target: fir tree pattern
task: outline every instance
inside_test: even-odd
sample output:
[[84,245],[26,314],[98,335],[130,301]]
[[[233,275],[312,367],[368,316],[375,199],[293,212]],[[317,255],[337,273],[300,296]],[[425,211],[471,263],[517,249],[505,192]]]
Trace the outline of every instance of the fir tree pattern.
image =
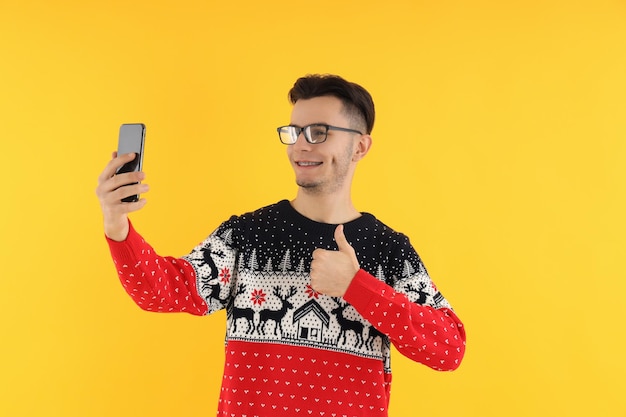
[[[202,271],[204,265],[210,265],[210,273],[198,274],[198,280],[209,304],[225,305],[227,309],[227,338],[231,340],[252,341],[270,341],[342,351],[382,360],[389,366],[390,346],[388,337],[341,299],[335,299],[316,292],[310,287],[308,270],[310,266],[312,250],[319,247],[330,250],[338,249],[334,240],[334,226],[312,222],[296,214],[286,202],[281,202],[277,211],[274,206],[223,223],[197,250],[203,255],[193,254],[188,257],[194,266]],[[420,259],[410,246],[406,238],[388,228],[370,215],[365,214],[355,222],[356,229],[346,228],[346,236],[360,236],[361,246],[354,245],[361,267],[381,281],[393,286],[417,304],[430,304],[439,307],[448,305],[445,299],[436,292]],[[232,264],[237,269],[232,271],[220,262],[227,257],[238,261]],[[244,232],[253,239],[243,240],[240,236]]]

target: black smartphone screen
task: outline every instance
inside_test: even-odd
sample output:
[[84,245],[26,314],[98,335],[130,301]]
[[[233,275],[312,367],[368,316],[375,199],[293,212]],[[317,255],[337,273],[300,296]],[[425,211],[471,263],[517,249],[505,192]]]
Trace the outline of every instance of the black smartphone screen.
[[[144,124],[124,124],[120,127],[117,153],[120,155],[130,153],[135,153],[136,155],[135,159],[125,164],[116,171],[116,174],[138,171],[142,171],[144,146],[145,140],[145,131],[146,129]],[[139,195],[132,195],[121,200],[124,202],[134,202],[139,200]]]

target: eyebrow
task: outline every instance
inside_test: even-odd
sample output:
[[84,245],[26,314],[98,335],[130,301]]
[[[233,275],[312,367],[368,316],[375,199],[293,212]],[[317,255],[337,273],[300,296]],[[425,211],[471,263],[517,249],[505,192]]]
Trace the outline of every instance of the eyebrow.
[[[326,125],[330,126],[330,124],[325,122],[313,122],[315,123],[310,123],[304,126],[317,125]],[[301,128],[304,127],[297,124],[290,123],[289,127],[290,126],[294,126],[295,127]]]

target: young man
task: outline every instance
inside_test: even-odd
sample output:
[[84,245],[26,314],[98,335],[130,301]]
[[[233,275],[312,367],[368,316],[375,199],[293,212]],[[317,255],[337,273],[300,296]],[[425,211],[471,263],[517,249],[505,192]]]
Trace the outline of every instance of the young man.
[[148,191],[147,184],[119,186],[143,180],[143,173],[114,174],[116,169],[133,158],[132,154],[115,156],[100,176],[97,192],[103,210],[105,234],[123,286],[139,307],[148,311],[179,312],[205,316],[223,308],[227,310],[226,354],[218,416],[354,416],[387,417],[391,379],[390,343],[411,359],[437,370],[454,370],[459,366],[465,351],[465,328],[435,286],[407,237],[390,229],[370,214],[358,212],[351,201],[351,184],[357,163],[368,153],[372,143],[371,133],[374,121],[374,104],[367,90],[340,77],[312,75],[298,79],[289,94],[293,107],[290,125],[278,128],[279,138],[286,146],[298,187],[296,197],[227,220],[185,258],[159,257],[128,222],[127,213],[141,209],[146,202],[121,203],[123,197]]

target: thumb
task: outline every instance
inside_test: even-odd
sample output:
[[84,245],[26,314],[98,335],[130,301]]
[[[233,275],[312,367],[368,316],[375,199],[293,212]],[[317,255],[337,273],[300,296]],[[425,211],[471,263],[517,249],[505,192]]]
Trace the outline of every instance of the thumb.
[[347,240],[344,234],[344,226],[340,224],[335,230],[334,235],[335,240],[338,246],[338,250],[342,252],[349,251],[353,251],[352,247],[351,246]]

